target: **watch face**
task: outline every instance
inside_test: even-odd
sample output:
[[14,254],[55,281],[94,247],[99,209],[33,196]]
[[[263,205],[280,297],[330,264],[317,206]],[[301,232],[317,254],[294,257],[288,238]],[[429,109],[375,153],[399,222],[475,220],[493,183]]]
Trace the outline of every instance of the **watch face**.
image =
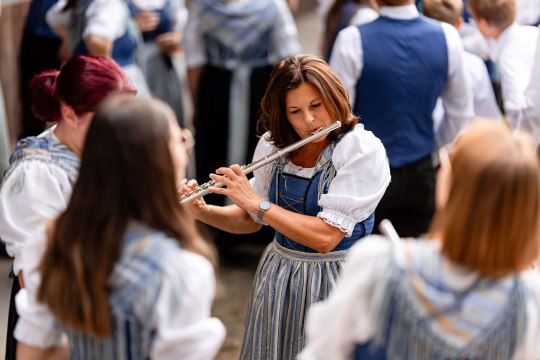
[[267,200],[262,200],[259,205],[259,208],[262,210],[268,210],[270,208],[271,204],[271,202]]

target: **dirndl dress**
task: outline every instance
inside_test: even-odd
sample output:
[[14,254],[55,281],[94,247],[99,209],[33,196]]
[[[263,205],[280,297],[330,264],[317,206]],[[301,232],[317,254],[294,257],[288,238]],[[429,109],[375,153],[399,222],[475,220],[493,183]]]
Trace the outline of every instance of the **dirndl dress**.
[[[326,254],[322,254],[277,232],[273,241],[266,249],[259,263],[252,288],[245,321],[245,332],[240,355],[240,359],[294,359],[305,345],[304,326],[306,312],[312,303],[326,299],[335,284],[348,249],[361,238],[371,233],[374,221],[373,213],[365,220],[356,224],[352,236],[343,239],[334,250]],[[282,172],[286,159],[281,159],[276,163],[270,188],[270,201],[288,210],[315,217],[322,209],[318,204],[319,196],[326,193],[335,173],[331,158],[333,144],[325,148],[317,163],[314,174],[310,179]]]

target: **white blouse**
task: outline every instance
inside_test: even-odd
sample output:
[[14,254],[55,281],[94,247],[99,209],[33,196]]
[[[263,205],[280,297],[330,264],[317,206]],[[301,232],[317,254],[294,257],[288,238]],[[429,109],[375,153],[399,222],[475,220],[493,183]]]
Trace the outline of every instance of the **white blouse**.
[[[85,14],[87,18],[87,23],[82,35],[83,39],[91,35],[106,39],[110,41],[114,41],[122,36],[126,31],[126,23],[129,15],[126,6],[122,0],[94,0],[88,7]],[[60,26],[70,26],[71,18],[71,9],[65,12],[63,10],[68,0],[60,0],[47,11],[46,18],[47,23],[53,28]]]
[[[405,261],[404,251],[393,246],[388,239],[380,236],[370,236],[353,246],[347,256],[338,282],[327,300],[312,305],[308,313],[306,324],[307,346],[299,356],[299,360],[316,359],[350,359],[356,344],[363,343],[373,338],[380,320],[378,316],[388,279],[386,275],[390,259],[394,257],[398,265],[402,267]],[[526,327],[515,350],[513,359],[540,359],[540,273],[524,272],[520,276],[523,285],[526,308]],[[456,291],[461,291],[479,278],[477,273],[443,259],[443,265],[446,284],[451,284]],[[433,258],[440,257],[439,245],[434,242],[411,242],[406,246],[421,247],[433,253]]]
[[[318,203],[323,209],[317,216],[321,218],[327,223],[338,228],[351,237],[355,224],[364,220],[374,212],[377,205],[384,194],[390,181],[390,171],[385,149],[380,140],[369,131],[364,130],[363,125],[358,125],[355,129],[344,136],[334,149],[332,160],[337,174],[331,182],[327,193],[322,195]],[[254,171],[254,176],[250,181],[255,192],[260,195],[267,198],[272,174],[270,165],[266,165]],[[257,160],[266,156],[278,149],[266,139],[269,133],[265,133],[260,139],[252,159]],[[284,172],[307,178],[313,176],[314,168],[305,169],[297,166],[288,161],[284,167]]]
[[42,238],[42,225],[45,220],[56,217],[62,211],[66,209],[72,191],[72,187],[65,171],[57,165],[37,160],[23,160],[12,169],[8,176],[4,178],[0,191],[0,232],[2,240],[6,243],[6,249],[9,255],[14,258],[13,270],[16,275],[21,269],[21,254],[22,248],[25,244],[38,238]]
[[[178,254],[174,257],[166,257],[170,261],[164,265],[161,288],[155,307],[153,322],[156,331],[151,350],[151,359],[188,359],[193,360],[214,359],[225,337],[225,327],[219,319],[210,317],[215,285],[214,272],[212,266],[205,258],[183,249],[178,249]],[[41,281],[40,273],[36,270],[40,263],[46,247],[46,241],[36,241],[27,245],[22,252],[23,269],[25,276],[25,288],[20,290],[16,297],[17,310],[20,316],[14,334],[15,338],[20,342],[37,347],[44,348],[62,344],[63,334],[57,322],[46,306],[37,302],[36,297]]]
[[491,43],[490,55],[492,60],[497,64],[501,80],[501,89],[504,107],[508,122],[514,127],[520,127],[520,116],[526,104],[525,95],[525,91],[531,78],[538,35],[538,29],[534,27],[514,24],[504,30],[496,40]]

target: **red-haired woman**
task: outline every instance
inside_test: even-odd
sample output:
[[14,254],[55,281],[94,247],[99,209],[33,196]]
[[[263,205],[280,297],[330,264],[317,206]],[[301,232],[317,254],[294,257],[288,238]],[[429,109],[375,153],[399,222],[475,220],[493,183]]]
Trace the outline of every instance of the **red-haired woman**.
[[10,158],[10,164],[0,188],[0,236],[5,243],[8,254],[14,258],[12,273],[14,280],[10,305],[10,314],[8,324],[8,351],[14,356],[15,350],[12,335],[17,318],[13,299],[20,287],[24,285],[21,271],[21,248],[30,240],[36,237],[44,220],[55,216],[66,208],[74,183],[77,178],[82,146],[96,107],[100,101],[113,92],[122,92],[135,93],[135,89],[122,70],[113,60],[104,56],[73,56],[58,70],[46,71],[35,76],[30,85],[34,114],[41,120],[55,125],[36,137],[28,137],[20,140]]

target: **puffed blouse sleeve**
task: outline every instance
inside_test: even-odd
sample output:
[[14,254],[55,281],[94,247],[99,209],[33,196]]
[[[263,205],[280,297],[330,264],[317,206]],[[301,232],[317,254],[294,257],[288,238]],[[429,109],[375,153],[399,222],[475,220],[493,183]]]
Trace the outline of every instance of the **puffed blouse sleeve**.
[[[257,169],[253,173],[254,177],[249,180],[254,191],[259,195],[265,198],[268,198],[268,190],[270,185],[272,169],[273,169],[272,163],[270,163]],[[269,155],[277,150],[278,150],[273,144],[273,143],[267,140],[271,133],[267,132],[260,138],[254,153],[253,157],[253,161],[256,161]]]
[[215,281],[215,275],[212,265],[203,257],[181,248],[179,254],[168,258],[164,271],[160,293],[156,302],[154,322],[155,332],[151,354],[151,359],[166,360],[182,359],[199,360],[209,360],[215,358],[223,342],[226,332],[224,325],[219,319],[211,316],[211,308],[214,297]]
[[334,167],[336,171],[336,175],[329,185],[328,192],[320,197],[319,204],[323,210],[316,215],[329,224],[339,228],[349,236],[351,236],[355,225],[364,220],[372,214],[385,192],[390,180],[390,169],[385,149],[380,140],[369,131],[364,130],[363,125],[358,125],[354,130],[345,135],[335,148],[332,157]]

